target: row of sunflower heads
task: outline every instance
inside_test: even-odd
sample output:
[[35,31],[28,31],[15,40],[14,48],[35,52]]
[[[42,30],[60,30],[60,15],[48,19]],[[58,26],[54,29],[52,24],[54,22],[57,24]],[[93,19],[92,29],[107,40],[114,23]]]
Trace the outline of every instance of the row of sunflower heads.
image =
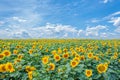
[[11,53],[9,50],[5,50],[1,53],[0,54],[0,60],[2,60],[6,57],[8,57],[12,54]]
[[10,62],[8,62],[4,64],[0,64],[0,72],[14,72],[15,70],[12,63]]
[[35,71],[37,69],[33,66],[26,66],[26,68],[25,69],[28,75],[29,80],[32,80],[33,78],[33,71]]

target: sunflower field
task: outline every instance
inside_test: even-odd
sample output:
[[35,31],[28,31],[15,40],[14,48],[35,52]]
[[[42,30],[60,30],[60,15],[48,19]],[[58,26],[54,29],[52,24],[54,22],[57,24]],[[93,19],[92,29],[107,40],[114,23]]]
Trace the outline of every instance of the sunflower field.
[[7,39],[5,40],[0,40],[0,80],[120,80],[120,40],[100,40],[82,39],[29,39],[19,39],[21,40],[14,39],[16,40],[11,39]]

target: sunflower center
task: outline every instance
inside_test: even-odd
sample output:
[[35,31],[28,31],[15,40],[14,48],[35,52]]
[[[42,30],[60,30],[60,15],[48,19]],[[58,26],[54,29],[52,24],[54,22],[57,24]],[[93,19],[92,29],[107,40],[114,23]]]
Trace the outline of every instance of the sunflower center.
[[12,66],[10,65],[7,66],[9,67],[7,68],[12,69]]
[[5,55],[9,55],[9,53],[7,52],[5,52]]
[[59,59],[59,56],[56,56],[56,59]]
[[0,58],[3,58],[5,56],[1,55],[0,54]]
[[5,66],[2,66],[2,70],[5,71],[6,71],[6,70]]
[[99,69],[100,71],[104,71],[105,69],[105,67],[104,66],[100,66]]
[[76,65],[76,62],[72,62],[72,65]]
[[87,71],[87,74],[90,75],[90,71]]
[[67,58],[68,56],[69,55],[65,54],[64,57]]
[[47,59],[44,59],[44,62],[47,62]]
[[52,67],[54,66],[50,65],[50,70],[54,68]]

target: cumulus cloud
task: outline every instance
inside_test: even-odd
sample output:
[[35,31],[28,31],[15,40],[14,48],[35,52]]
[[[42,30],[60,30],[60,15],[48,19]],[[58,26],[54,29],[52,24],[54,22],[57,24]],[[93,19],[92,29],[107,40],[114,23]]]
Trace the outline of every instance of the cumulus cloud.
[[100,38],[108,39],[119,38],[119,36],[118,38],[119,34],[108,32],[103,32],[101,33],[100,34]]
[[110,18],[112,19],[108,22],[113,23],[114,26],[116,26],[115,32],[120,33],[120,17],[112,17],[114,18]]
[[[52,24],[48,23],[44,26],[33,28],[31,28],[31,31],[37,35],[33,35],[35,36],[38,37],[36,36],[41,37],[49,37],[47,38],[52,37],[72,37],[76,36],[75,33],[76,35],[78,31],[73,27],[69,25],[56,24]],[[39,35],[36,34],[40,33],[39,34]]]
[[103,3],[106,3],[110,0],[103,0]]
[[17,32],[12,34],[12,38],[31,38],[29,34],[30,33],[28,33],[25,31],[20,31],[22,32]]
[[17,17],[13,17],[12,16],[13,20],[20,22],[26,22],[27,20]]
[[120,24],[120,17],[115,17],[111,18],[111,20],[109,22],[113,23],[114,26],[118,26],[119,28]]
[[112,2],[112,0],[111,0],[102,0],[102,3],[107,4],[105,3]]
[[102,30],[106,30],[107,28],[107,27],[102,25],[98,25],[94,27],[87,27],[86,30],[86,36],[91,36],[89,35],[94,36],[98,36],[99,35],[99,31]]
[[120,27],[119,27],[115,29],[115,32],[120,33]]

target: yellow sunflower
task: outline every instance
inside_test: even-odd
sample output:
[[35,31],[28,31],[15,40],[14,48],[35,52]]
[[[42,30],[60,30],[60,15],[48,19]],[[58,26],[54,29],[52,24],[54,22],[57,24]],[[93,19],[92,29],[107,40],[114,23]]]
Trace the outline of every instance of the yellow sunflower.
[[28,76],[29,80],[32,80],[33,76],[32,77],[33,72],[31,70],[29,73],[28,71]]
[[64,53],[63,55],[64,56],[62,57],[67,59],[69,56],[69,54],[68,53]]
[[60,61],[61,57],[57,54],[53,56],[55,57],[54,58],[56,62]]
[[4,59],[5,55],[4,54],[0,54],[0,60]]
[[80,62],[80,58],[79,57],[75,57],[72,59],[78,62]]
[[13,50],[13,53],[16,54],[18,53],[18,50]]
[[97,65],[97,71],[100,73],[105,73],[106,72],[108,67],[104,64],[101,64]]
[[37,69],[33,66],[26,66],[26,69],[24,69],[28,72],[30,72],[35,70]]
[[6,72],[7,71],[6,66],[6,64],[1,64],[0,67],[0,72]]
[[93,53],[88,53],[88,58],[92,58],[93,57]]
[[4,56],[10,56],[11,54],[12,53],[8,50],[4,50],[3,53],[4,54],[6,55]]
[[32,54],[33,52],[33,50],[31,48],[29,51],[29,54]]
[[96,61],[100,60],[98,56],[93,56],[93,59],[97,60]]
[[59,47],[58,49],[58,54],[61,54],[62,52],[62,51]]
[[63,51],[64,52],[66,53],[68,50],[67,48],[64,48]]
[[85,58],[84,54],[83,56],[82,54],[80,57],[80,60],[84,60]]
[[70,64],[72,68],[76,67],[79,63],[78,61],[72,60],[70,63]]
[[92,76],[92,70],[87,70],[89,69],[85,70],[85,75],[88,77]]
[[30,72],[31,71],[30,66],[26,66],[25,70],[28,72]]
[[21,53],[19,56],[18,54],[18,59],[22,59],[23,57],[23,55]]
[[49,66],[49,70],[54,70],[55,68],[55,64],[54,63],[50,63]]
[[7,71],[12,72],[16,70],[14,69],[12,63],[8,62],[6,65],[6,67]]
[[44,56],[42,59],[42,63],[45,64],[47,64],[49,61],[49,56]]

